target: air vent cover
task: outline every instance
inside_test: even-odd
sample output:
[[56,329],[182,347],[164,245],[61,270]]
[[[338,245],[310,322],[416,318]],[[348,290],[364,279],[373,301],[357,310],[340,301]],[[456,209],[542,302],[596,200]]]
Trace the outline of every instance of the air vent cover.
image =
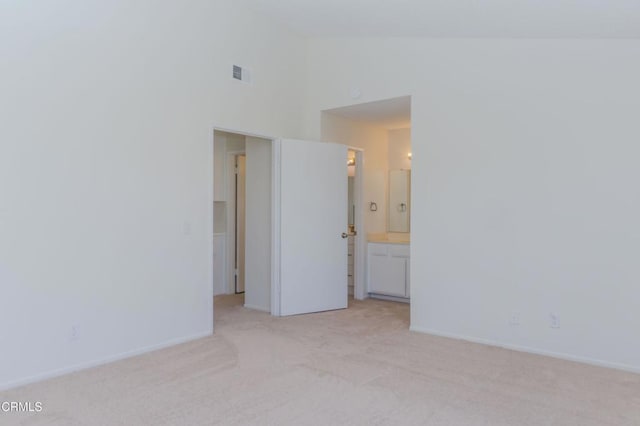
[[245,83],[250,83],[251,81],[251,74],[249,70],[247,68],[236,65],[233,65],[233,71],[232,75],[233,79],[235,79],[241,81]]
[[238,80],[242,80],[242,69],[240,66],[234,65],[233,66],[233,75],[232,73],[233,78]]

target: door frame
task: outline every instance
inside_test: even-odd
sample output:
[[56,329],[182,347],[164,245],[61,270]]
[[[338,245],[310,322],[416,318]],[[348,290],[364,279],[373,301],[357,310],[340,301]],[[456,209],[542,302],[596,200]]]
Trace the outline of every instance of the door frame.
[[281,253],[280,249],[281,245],[280,233],[281,229],[281,211],[280,207],[281,203],[281,152],[282,142],[280,138],[272,141],[272,166],[271,193],[272,197],[271,216],[272,220],[271,235],[271,316],[281,316]]
[[355,215],[354,222],[359,224],[356,229],[357,233],[354,239],[355,254],[354,259],[354,298],[361,301],[367,297],[366,281],[366,237],[364,221],[364,157],[365,153],[364,149],[350,146],[348,146],[348,149],[355,152],[355,158],[354,195]]

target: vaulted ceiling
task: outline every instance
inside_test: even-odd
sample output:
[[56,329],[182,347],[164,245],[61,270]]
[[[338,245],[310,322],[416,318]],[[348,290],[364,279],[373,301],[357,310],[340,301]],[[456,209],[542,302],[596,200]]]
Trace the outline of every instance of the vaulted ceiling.
[[353,120],[374,123],[379,126],[389,129],[398,129],[411,127],[411,96],[405,96],[396,98],[359,104],[327,110],[326,112],[348,118]]
[[408,36],[442,38],[640,38],[640,1],[636,0],[243,0],[247,6],[304,35],[314,37],[381,37]]

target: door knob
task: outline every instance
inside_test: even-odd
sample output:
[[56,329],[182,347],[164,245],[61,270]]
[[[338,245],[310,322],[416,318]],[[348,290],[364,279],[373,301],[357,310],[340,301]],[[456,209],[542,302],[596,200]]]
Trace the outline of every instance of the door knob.
[[349,237],[350,236],[355,236],[357,235],[357,231],[352,231],[354,232],[347,233],[343,232],[341,235],[342,238],[344,239]]
[[347,233],[343,232],[341,235],[342,238],[344,239],[348,238],[349,235]]

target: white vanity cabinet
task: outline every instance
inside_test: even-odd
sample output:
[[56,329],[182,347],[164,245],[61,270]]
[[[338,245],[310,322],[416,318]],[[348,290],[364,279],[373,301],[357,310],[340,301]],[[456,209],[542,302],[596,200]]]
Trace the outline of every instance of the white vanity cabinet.
[[373,296],[377,295],[399,297],[408,299],[410,295],[409,290],[410,285],[409,280],[409,244],[389,243],[378,243],[368,242],[368,292]]

